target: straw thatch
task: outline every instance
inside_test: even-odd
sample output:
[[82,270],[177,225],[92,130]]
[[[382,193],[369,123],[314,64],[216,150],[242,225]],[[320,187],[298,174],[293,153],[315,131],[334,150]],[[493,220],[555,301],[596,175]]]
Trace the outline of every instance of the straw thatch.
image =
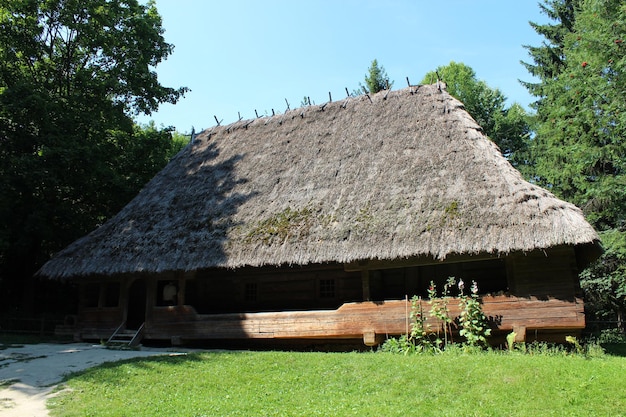
[[452,254],[499,254],[565,245],[579,245],[597,242],[598,237],[578,208],[523,180],[457,100],[435,86],[422,86],[301,108],[275,116],[243,121],[203,131],[114,218],[64,250],[42,268],[41,274],[53,277],[134,272],[186,271],[210,267],[229,267],[336,262],[342,263],[365,259],[396,259],[423,255],[441,259]]

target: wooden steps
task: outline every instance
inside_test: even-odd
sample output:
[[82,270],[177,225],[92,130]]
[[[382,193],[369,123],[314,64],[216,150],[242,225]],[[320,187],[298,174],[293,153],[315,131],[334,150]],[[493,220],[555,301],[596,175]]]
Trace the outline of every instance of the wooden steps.
[[125,329],[123,322],[109,338],[106,343],[108,347],[129,348],[133,348],[137,347],[143,338],[143,334],[144,324],[142,324],[138,330]]

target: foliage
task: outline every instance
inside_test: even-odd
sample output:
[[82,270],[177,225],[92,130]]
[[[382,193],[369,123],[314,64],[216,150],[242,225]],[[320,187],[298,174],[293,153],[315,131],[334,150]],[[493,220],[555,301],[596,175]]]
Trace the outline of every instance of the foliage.
[[603,330],[592,340],[598,344],[608,354],[626,357],[626,335],[617,328],[612,328]]
[[505,414],[515,416],[560,415],[574,416],[613,415],[626,408],[626,398],[616,386],[626,371],[626,360],[618,357],[587,358],[576,355],[523,355],[492,352],[469,355],[458,349],[450,354],[405,356],[374,353],[333,353],[221,351],[141,359],[105,364],[68,377],[61,392],[49,400],[50,414],[57,417],[86,416],[256,416],[376,416],[383,414],[395,416],[406,415],[434,416],[451,415],[496,416]]
[[626,162],[623,139],[625,132],[626,104],[620,91],[626,86],[625,59],[626,48],[615,42],[626,36],[626,22],[619,26],[618,22],[626,17],[626,6],[610,7],[609,1],[586,1],[578,15],[574,31],[565,38],[566,69],[557,77],[545,83],[546,97],[541,108],[542,122],[538,124],[537,135],[533,149],[536,162],[536,176],[541,183],[549,187],[563,197],[583,208],[588,218],[602,231],[622,227],[626,198],[624,172]]
[[[453,343],[452,325],[454,324],[454,320],[450,315],[448,305],[451,300],[450,289],[455,286],[455,278],[450,276],[444,285],[442,295],[438,296],[435,283],[432,280],[428,289],[428,295],[431,302],[431,308],[430,315],[435,318],[441,321],[443,326],[443,332],[444,336],[443,345],[447,346],[449,342]],[[437,336],[436,345],[440,348],[442,342],[439,336],[439,328],[437,331]]]
[[506,345],[507,349],[511,352],[515,350],[515,341],[517,334],[516,332],[510,332],[506,337]]
[[446,83],[448,92],[463,103],[465,108],[483,129],[486,135],[490,137],[500,148],[503,154],[515,166],[520,169],[527,163],[527,141],[530,131],[527,114],[519,104],[515,103],[508,108],[505,105],[506,98],[500,90],[489,87],[485,81],[478,80],[473,69],[465,64],[452,61],[447,66],[441,66],[425,75],[421,83],[426,84],[433,82],[441,77],[441,81]]
[[374,94],[380,91],[385,90],[390,90],[393,85],[393,81],[390,80],[383,66],[380,66],[375,58],[372,62],[364,79],[365,84],[359,84],[359,85],[364,94]]
[[[171,136],[172,144],[170,149],[167,155],[168,159],[172,159],[176,155],[185,147],[190,143],[190,134],[184,134],[177,131],[173,131]],[[153,122],[149,125],[153,126]]]
[[313,105],[315,104],[315,102],[311,100],[309,96],[303,96],[303,98],[300,103],[300,106],[303,107]]
[[461,309],[461,314],[459,318],[459,323],[460,329],[459,334],[465,338],[467,344],[471,346],[487,346],[487,337],[491,334],[491,330],[488,325],[487,319],[482,310],[478,295],[478,288],[476,282],[472,280],[472,285],[470,289],[470,295],[465,295],[463,282],[461,279],[458,285],[461,292],[459,305]]
[[398,354],[404,354],[413,353],[417,345],[409,340],[409,335],[404,334],[396,338],[397,337],[388,338],[380,347],[380,351],[389,353]]
[[597,338],[597,342],[603,344],[611,343],[614,344],[626,344],[626,336],[617,329],[606,329],[601,331],[599,336]]
[[410,321],[411,325],[410,338],[408,341],[412,345],[424,350],[432,350],[437,348],[437,344],[434,344],[430,339],[430,329],[425,316],[424,313],[421,297],[417,296],[413,296],[412,299],[410,315]]
[[[409,335],[403,335],[399,338],[391,338],[386,341],[381,348],[382,351],[398,353],[438,353],[456,346],[453,340],[453,326],[459,327],[459,335],[463,337],[465,341],[464,345],[467,349],[488,347],[486,338],[491,332],[479,301],[477,284],[473,281],[470,295],[464,295],[464,284],[462,280],[457,281],[454,277],[449,277],[444,285],[442,293],[438,293],[435,283],[431,281],[428,291],[430,306],[428,315],[441,323],[441,328],[433,331],[424,312],[422,299],[417,296],[412,297],[410,317],[411,329]],[[451,295],[451,289],[458,285],[459,292],[458,304],[462,314],[458,317],[452,317],[448,304],[454,299]],[[439,332],[443,332],[443,341]]]
[[20,292],[25,294],[25,310],[32,306],[33,274],[53,253],[94,228],[119,210],[166,162],[173,149],[170,130],[134,126],[131,116],[140,113],[152,113],[162,102],[175,103],[187,89],[163,87],[152,69],[172,52],[172,46],[164,41],[160,17],[152,0],[143,6],[136,0],[56,0],[38,1],[6,0],[0,4],[0,154],[0,265],[0,283],[8,302],[3,309],[21,300]]
[[537,26],[547,38],[547,44],[538,49],[530,49],[537,64],[528,68],[541,76],[539,84],[529,86],[529,91],[537,96],[536,136],[531,145],[531,157],[534,162],[532,179],[565,199],[582,208],[587,218],[601,233],[606,249],[604,256],[582,275],[582,284],[587,298],[592,301],[591,311],[599,317],[615,317],[626,332],[626,282],[624,278],[623,255],[626,251],[626,185],[626,104],[623,95],[626,85],[626,5],[620,0],[555,1],[545,4],[550,16],[560,21],[555,25]]
[[601,232],[601,236],[605,251],[600,260],[594,263],[581,273],[581,286],[585,292],[586,299],[588,303],[588,312],[598,319],[607,320],[614,318],[621,324],[620,327],[623,332],[626,319],[624,306],[626,302],[626,232],[617,230],[609,230]]

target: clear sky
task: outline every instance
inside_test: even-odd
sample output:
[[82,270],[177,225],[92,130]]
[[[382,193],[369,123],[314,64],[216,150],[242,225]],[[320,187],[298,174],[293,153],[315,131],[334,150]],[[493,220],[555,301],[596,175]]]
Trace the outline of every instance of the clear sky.
[[543,39],[533,31],[528,22],[546,23],[549,19],[539,11],[538,0],[312,0],[307,1],[293,0],[157,0],[156,5],[162,17],[166,41],[175,46],[173,54],[156,68],[162,84],[172,87],[186,86],[192,90],[175,105],[166,104],[150,116],[137,118],[141,124],[153,119],[158,126],[173,126],[180,132],[188,133],[193,125],[197,131],[216,125],[214,114],[224,124],[236,121],[239,113],[246,119],[261,115],[285,112],[288,101],[292,109],[299,106],[305,95],[318,105],[327,101],[331,92],[333,100],[344,99],[346,86],[350,92],[362,82],[372,59],[377,59],[394,83],[393,90],[406,87],[406,76],[416,85],[427,72],[453,61],[465,63],[474,69],[478,78],[499,89],[513,102],[518,102],[527,108],[532,98],[518,80],[533,80],[520,61],[531,61],[523,45],[540,45]]

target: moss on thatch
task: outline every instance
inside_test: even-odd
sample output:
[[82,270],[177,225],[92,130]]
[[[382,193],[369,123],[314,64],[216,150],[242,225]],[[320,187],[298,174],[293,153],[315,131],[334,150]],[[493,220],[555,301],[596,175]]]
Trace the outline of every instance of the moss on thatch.
[[248,231],[247,238],[247,242],[262,242],[266,245],[271,245],[277,243],[282,243],[290,237],[297,239],[306,238],[309,234],[313,214],[311,210],[307,208],[296,210],[292,210],[289,206],[286,209],[279,213],[271,215],[271,217],[259,221]]

